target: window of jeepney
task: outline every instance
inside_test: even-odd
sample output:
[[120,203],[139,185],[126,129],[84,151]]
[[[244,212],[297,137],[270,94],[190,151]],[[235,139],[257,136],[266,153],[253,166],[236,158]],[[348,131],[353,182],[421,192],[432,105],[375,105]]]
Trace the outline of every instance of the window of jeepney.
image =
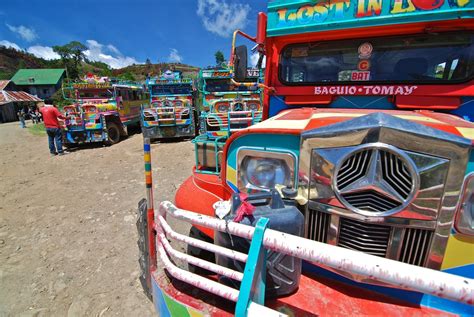
[[183,95],[192,94],[192,86],[189,84],[163,84],[161,85],[155,85],[151,86],[151,91],[152,95]]
[[280,78],[283,83],[292,84],[345,83],[352,82],[405,82],[428,83],[451,83],[465,81],[471,79],[474,71],[474,38],[471,33],[437,33],[409,36],[390,37],[307,43],[287,46],[282,51],[280,62]]
[[[224,92],[243,91],[256,90],[257,88],[253,86],[252,87],[238,86],[234,85],[230,80],[231,79],[207,79],[206,82],[206,86],[205,90],[208,92]],[[256,78],[251,81],[249,79],[249,82],[256,82]]]
[[82,89],[78,90],[78,95],[79,99],[109,99],[113,98],[113,90],[111,89]]

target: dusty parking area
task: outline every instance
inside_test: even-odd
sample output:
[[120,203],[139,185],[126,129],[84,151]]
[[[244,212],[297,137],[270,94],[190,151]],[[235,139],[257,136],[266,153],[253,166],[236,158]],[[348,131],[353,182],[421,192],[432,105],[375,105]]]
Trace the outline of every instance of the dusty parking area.
[[[50,157],[45,136],[32,135],[25,129],[20,129],[17,124],[1,124],[0,132],[0,316],[154,316],[153,306],[142,292],[138,277],[138,272],[135,219],[137,202],[145,195],[142,148],[142,134],[136,134],[111,147],[88,147],[74,151],[62,157]],[[156,200],[173,200],[176,188],[190,175],[194,160],[193,147],[190,141],[152,144],[152,155]],[[179,232],[188,230],[178,225]]]

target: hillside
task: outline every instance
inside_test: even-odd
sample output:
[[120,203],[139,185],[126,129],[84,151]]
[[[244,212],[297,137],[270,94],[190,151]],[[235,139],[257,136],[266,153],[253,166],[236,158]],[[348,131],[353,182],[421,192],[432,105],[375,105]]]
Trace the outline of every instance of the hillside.
[[[106,76],[121,77],[134,80],[144,80],[148,74],[155,76],[160,74],[164,71],[169,69],[183,72],[184,76],[195,78],[200,68],[178,63],[141,64],[135,64],[119,69],[111,69],[107,64],[87,60],[82,63],[79,72],[82,76],[90,72],[100,76]],[[9,79],[15,74],[18,69],[23,68],[62,68],[64,66],[61,60],[46,60],[35,56],[26,52],[0,46],[0,80]]]

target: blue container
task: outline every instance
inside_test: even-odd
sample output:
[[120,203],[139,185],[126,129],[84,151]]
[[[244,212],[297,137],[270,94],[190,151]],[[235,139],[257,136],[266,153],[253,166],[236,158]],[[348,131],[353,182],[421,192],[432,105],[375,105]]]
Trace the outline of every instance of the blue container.
[[[269,218],[269,222],[267,228],[287,233],[298,236],[303,236],[304,232],[304,215],[294,206],[284,204],[278,192],[274,191],[270,193],[252,195],[246,200],[253,204],[256,208],[251,217],[246,217],[239,223],[254,226],[261,217]],[[296,291],[299,285],[301,273],[301,259],[276,252],[269,251],[267,255],[266,297],[273,298],[287,295]],[[215,244],[244,253],[248,253],[250,241],[239,237],[233,236],[229,234],[216,231],[215,238]],[[242,272],[246,264],[230,259],[224,256],[216,255],[217,264]],[[238,194],[234,194],[232,198],[232,212],[223,219],[232,221],[241,202]],[[237,288],[241,285],[237,282],[221,276],[220,280],[224,283]]]

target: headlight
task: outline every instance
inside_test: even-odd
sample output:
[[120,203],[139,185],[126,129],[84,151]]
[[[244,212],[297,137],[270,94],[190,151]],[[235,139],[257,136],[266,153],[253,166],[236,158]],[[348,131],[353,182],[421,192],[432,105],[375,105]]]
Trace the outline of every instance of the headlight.
[[239,167],[238,168],[238,189],[244,192],[251,190],[263,190],[275,188],[276,185],[280,185],[292,187],[294,186],[294,179],[295,161],[294,156],[288,153],[266,152],[251,150],[240,150],[238,156]]
[[255,102],[249,102],[248,104],[247,102],[247,107],[249,111],[259,111],[259,104]]
[[174,106],[177,107],[182,107],[183,106],[183,102],[180,100],[178,100],[174,102]]
[[229,105],[227,103],[219,102],[221,103],[216,103],[214,108],[215,108],[216,111],[220,113],[224,113],[229,111]]
[[474,235],[474,173],[470,173],[465,179],[461,199],[459,203],[456,218],[455,227],[457,231],[463,234],[470,235]]

